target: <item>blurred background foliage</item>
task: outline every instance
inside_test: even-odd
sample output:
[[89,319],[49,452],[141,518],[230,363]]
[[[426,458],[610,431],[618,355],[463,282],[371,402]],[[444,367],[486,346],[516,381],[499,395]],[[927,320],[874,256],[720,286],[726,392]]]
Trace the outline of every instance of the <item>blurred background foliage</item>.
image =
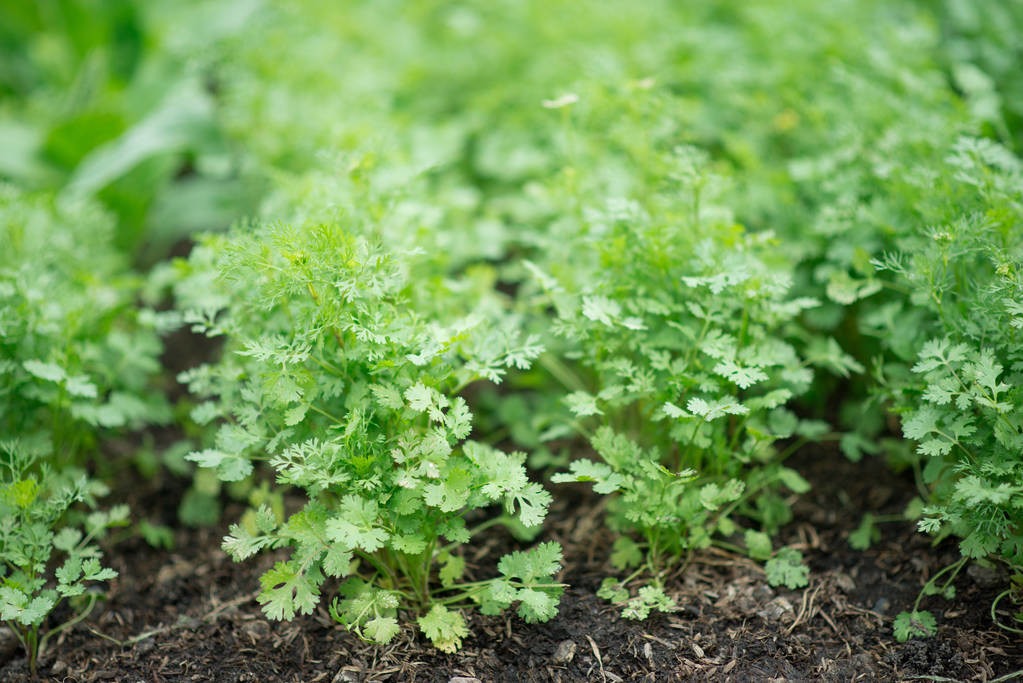
[[[436,0],[327,3],[292,1],[41,0],[0,5],[0,176],[25,187],[94,196],[117,216],[116,244],[150,264],[181,238],[196,230],[221,229],[243,216],[304,204],[341,205],[360,175],[372,173],[376,182],[399,186],[418,176],[427,184],[444,220],[471,230],[478,255],[499,260],[513,244],[531,242],[523,228],[538,212],[521,190],[530,182],[571,164],[589,169],[589,191],[619,194],[661,174],[657,164],[621,166],[639,138],[700,145],[718,161],[741,170],[732,202],[744,224],[785,232],[803,231],[808,218],[794,161],[819,153],[822,138],[851,147],[851,136],[868,145],[898,118],[921,136],[958,119],[1018,150],[1021,136],[1023,2],[994,0],[783,2],[440,2]],[[886,79],[907,97],[877,97],[878,78]],[[568,93],[580,100],[557,113],[543,107]],[[964,116],[933,116],[934,109],[960,107],[965,104]],[[802,249],[820,252],[812,239]]]

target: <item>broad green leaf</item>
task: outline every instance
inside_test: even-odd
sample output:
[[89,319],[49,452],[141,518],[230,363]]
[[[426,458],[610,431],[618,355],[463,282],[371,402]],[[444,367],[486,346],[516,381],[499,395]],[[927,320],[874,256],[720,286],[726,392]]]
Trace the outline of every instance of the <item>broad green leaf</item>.
[[417,621],[424,634],[440,651],[453,653],[461,647],[463,639],[469,635],[469,631],[461,614],[456,611],[452,611],[439,604],[435,604],[425,615],[419,617]]

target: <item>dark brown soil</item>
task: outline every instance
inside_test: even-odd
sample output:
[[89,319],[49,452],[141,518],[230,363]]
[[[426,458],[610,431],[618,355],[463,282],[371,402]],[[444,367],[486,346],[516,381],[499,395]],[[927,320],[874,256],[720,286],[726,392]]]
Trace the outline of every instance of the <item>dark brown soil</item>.
[[[108,550],[108,559],[121,575],[111,586],[109,599],[85,622],[50,645],[40,668],[40,679],[66,682],[251,681],[438,681],[460,683],[500,681],[757,681],[782,680],[886,681],[915,679],[988,681],[1023,668],[1023,639],[991,624],[990,605],[1007,578],[975,569],[957,579],[958,595],[952,602],[930,597],[924,604],[939,618],[938,637],[901,644],[892,638],[893,615],[910,607],[923,580],[958,557],[954,543],[933,547],[907,523],[885,524],[883,539],[867,552],[853,551],[846,541],[865,511],[899,512],[912,494],[912,483],[888,472],[880,462],[851,465],[838,456],[817,452],[794,463],[815,486],[796,506],[796,518],[781,539],[802,549],[813,569],[809,588],[793,591],[768,587],[760,566],[742,557],[717,550],[703,552],[669,584],[682,610],[641,622],[623,620],[616,609],[594,596],[601,579],[611,573],[606,560],[611,539],[600,523],[599,502],[583,489],[565,489],[551,516],[547,536],[564,544],[567,564],[561,579],[569,584],[560,615],[548,624],[527,625],[515,617],[471,616],[472,636],[457,655],[439,654],[409,627],[388,647],[368,646],[331,621],[324,606],[316,614],[287,623],[267,622],[254,601],[259,575],[274,559],[234,565],[218,547],[224,530],[178,530],[175,551],[154,550],[136,538]],[[30,681],[24,658],[9,641],[0,640],[0,681]],[[135,504],[172,524],[176,500],[165,490]],[[497,531],[471,560],[484,573],[508,541]]]

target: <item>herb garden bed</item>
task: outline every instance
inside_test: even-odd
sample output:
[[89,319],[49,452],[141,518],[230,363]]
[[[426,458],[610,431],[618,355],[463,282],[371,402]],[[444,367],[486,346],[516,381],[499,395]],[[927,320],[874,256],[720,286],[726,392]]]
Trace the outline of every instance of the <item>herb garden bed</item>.
[[230,0],[55,0],[0,4],[0,622],[0,678],[133,681],[562,680],[1006,680],[1023,675],[1023,0],[762,0],[707,2],[584,0]]
[[[975,571],[960,578],[956,600],[934,602],[942,623],[936,638],[898,643],[891,638],[891,617],[913,601],[923,580],[956,558],[958,550],[950,542],[934,548],[906,522],[885,525],[882,541],[866,552],[850,549],[847,538],[866,511],[898,512],[912,494],[912,482],[879,466],[854,466],[832,453],[811,453],[794,465],[814,484],[814,491],[800,502],[785,541],[803,549],[811,567],[811,586],[797,591],[771,589],[758,565],[741,556],[718,551],[702,553],[668,583],[682,610],[638,623],[620,618],[619,610],[594,594],[608,568],[611,539],[600,523],[600,500],[580,487],[556,502],[548,530],[566,549],[564,580],[570,584],[558,616],[547,624],[529,626],[516,617],[492,618],[474,614],[470,621],[472,635],[456,655],[439,653],[408,627],[386,648],[365,644],[331,620],[324,609],[290,623],[267,622],[254,599],[259,576],[273,562],[234,564],[219,548],[224,529],[178,530],[174,552],[156,550],[138,539],[117,545],[108,560],[122,574],[88,626],[70,632],[41,664],[41,677],[71,683],[99,681],[440,681],[462,678],[495,681],[833,680],[837,681],[930,680],[988,681],[1023,667],[1023,643],[992,625],[988,607],[1005,578]],[[6,639],[0,680],[31,681],[24,657]],[[151,509],[153,501],[173,499],[179,492],[163,490],[137,498],[137,508],[174,522],[175,509]],[[510,540],[495,531],[473,555],[486,567]]]

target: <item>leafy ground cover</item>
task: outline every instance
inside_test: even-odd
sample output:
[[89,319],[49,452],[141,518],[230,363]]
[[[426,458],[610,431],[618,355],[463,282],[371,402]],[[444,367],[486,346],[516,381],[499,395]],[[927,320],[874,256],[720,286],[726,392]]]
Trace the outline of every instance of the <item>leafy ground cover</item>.
[[[607,563],[613,539],[602,527],[600,499],[580,485],[555,504],[547,524],[548,536],[562,542],[566,556],[560,578],[570,584],[559,615],[546,624],[527,624],[516,616],[469,616],[470,635],[457,654],[441,654],[407,626],[388,647],[367,645],[330,618],[326,605],[292,622],[268,622],[255,601],[260,573],[273,566],[273,556],[252,565],[236,565],[219,547],[226,527],[177,530],[175,551],[154,550],[139,538],[122,543],[104,559],[120,573],[107,600],[97,605],[88,625],[61,635],[42,664],[47,676],[60,680],[98,681],[128,678],[165,680],[286,681],[447,681],[459,677],[493,680],[579,681],[590,680],[906,680],[917,676],[980,681],[1011,673],[1023,659],[1023,650],[1015,636],[992,626],[987,608],[1003,577],[984,572],[963,573],[955,600],[926,599],[925,606],[936,607],[943,626],[936,638],[898,643],[891,638],[890,623],[901,604],[913,601],[922,580],[959,555],[953,543],[934,548],[908,523],[886,524],[884,540],[866,551],[852,550],[847,540],[865,509],[897,514],[914,494],[911,480],[893,475],[878,462],[867,467],[832,463],[833,454],[811,452],[791,463],[815,487],[794,506],[795,519],[780,539],[802,549],[811,569],[811,585],[799,590],[770,588],[760,567],[740,555],[718,551],[701,553],[687,569],[666,579],[666,588],[684,608],[679,612],[638,622],[622,618],[619,609],[596,595],[603,577],[614,569]],[[177,518],[171,488],[152,491],[134,502],[152,517],[171,523]],[[494,529],[470,561],[472,570],[490,565],[510,546],[508,536]],[[26,663],[11,639],[4,641],[3,680],[29,681]]]
[[[185,649],[195,630],[211,629],[205,648],[184,658],[198,675],[314,678],[557,678],[1014,676],[1023,614],[1023,359],[1023,173],[1018,134],[1021,3],[978,1],[671,3],[481,2],[101,3],[66,1],[0,9],[0,238],[0,468],[0,616],[14,634],[10,675],[107,675],[106,662],[152,677],[180,675],[148,668],[158,641]],[[233,651],[232,670],[213,671],[201,653]],[[87,637],[104,643],[100,659],[86,659]],[[153,568],[133,578],[127,552]],[[263,638],[283,645],[256,657]],[[169,603],[144,593],[172,588]]]

